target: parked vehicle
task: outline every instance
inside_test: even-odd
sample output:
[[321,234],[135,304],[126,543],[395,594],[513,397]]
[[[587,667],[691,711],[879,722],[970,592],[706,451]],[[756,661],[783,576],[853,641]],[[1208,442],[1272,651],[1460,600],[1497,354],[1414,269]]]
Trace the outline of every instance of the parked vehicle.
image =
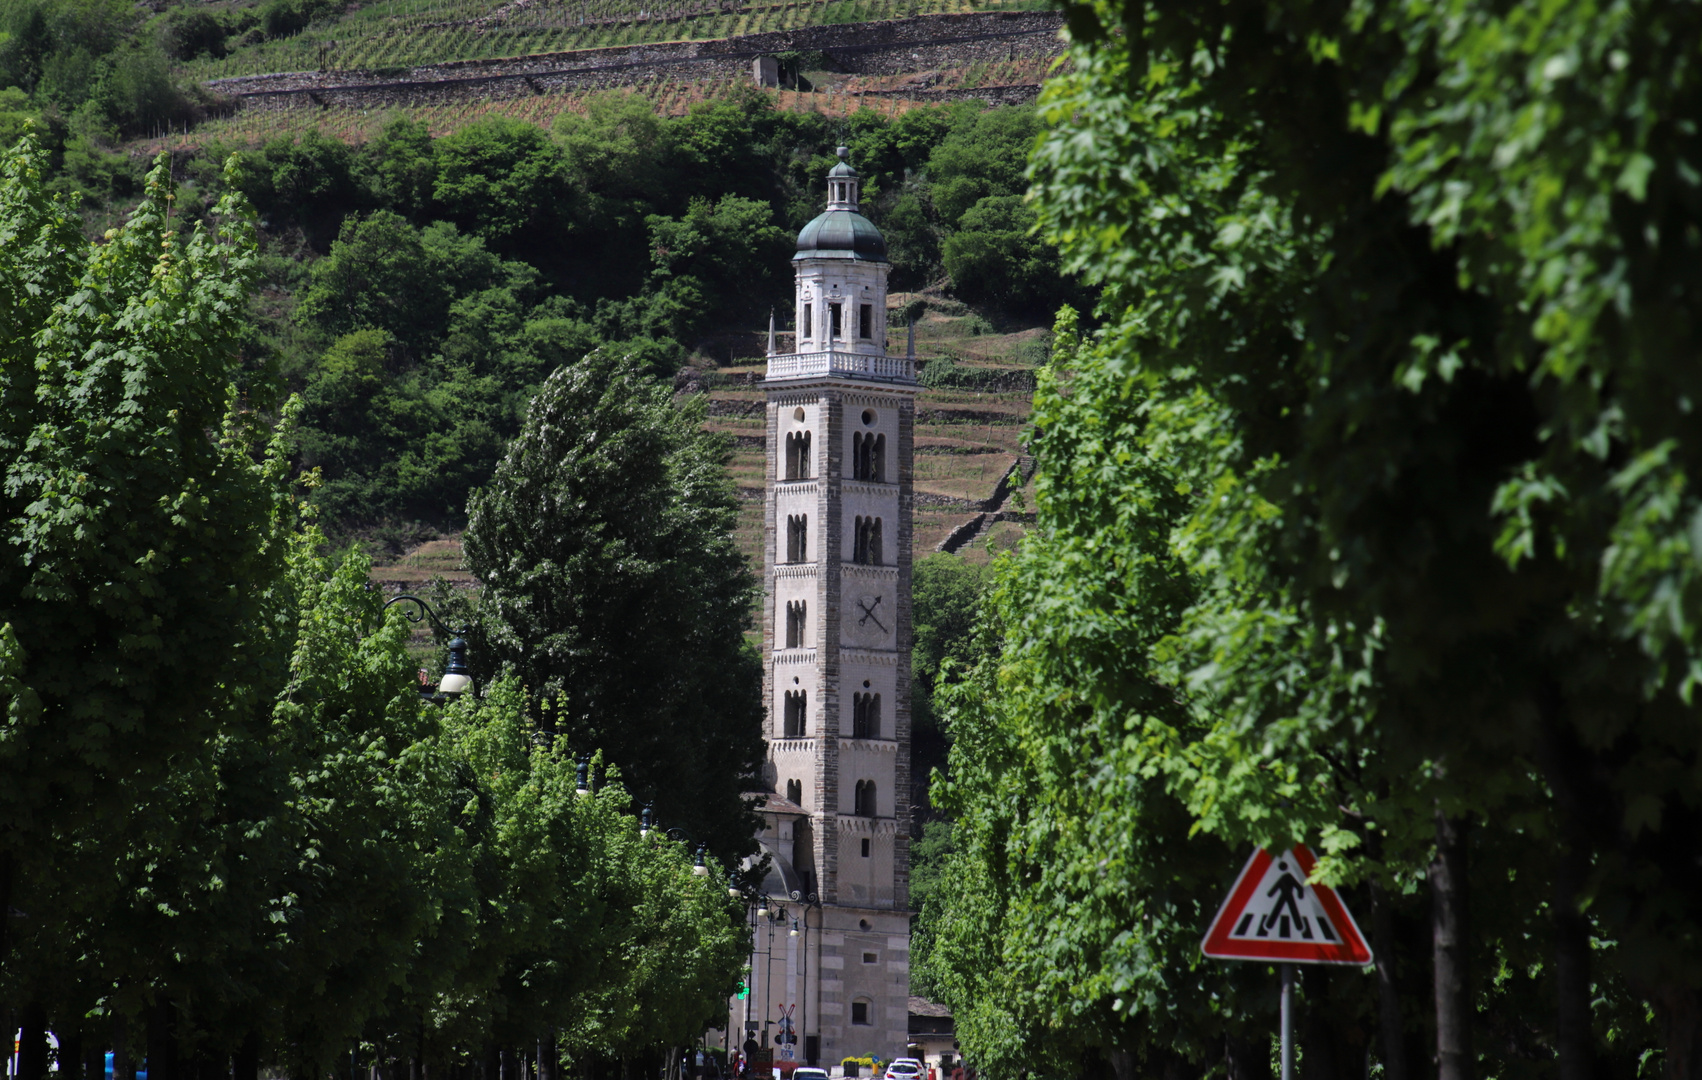
[[886,1080],[919,1080],[925,1070],[919,1060],[912,1058],[897,1058],[888,1065],[884,1075]]

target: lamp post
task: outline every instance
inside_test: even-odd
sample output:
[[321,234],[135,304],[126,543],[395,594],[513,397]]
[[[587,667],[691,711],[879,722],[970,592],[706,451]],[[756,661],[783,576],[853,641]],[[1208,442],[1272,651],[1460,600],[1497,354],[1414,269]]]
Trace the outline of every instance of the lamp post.
[[[709,877],[709,870],[705,861],[707,846],[705,842],[697,842],[694,854],[693,875],[699,877]],[[651,831],[657,831],[652,803],[646,803],[641,813],[640,837],[647,837]],[[675,826],[662,831],[667,838],[689,845],[695,838],[685,829]],[[737,895],[731,888],[730,893]]]
[[403,616],[416,625],[427,620],[439,631],[452,635],[449,645],[449,657],[435,694],[426,694],[422,684],[422,695],[439,705],[472,688],[472,681],[466,660],[468,646],[465,636],[469,631],[469,627],[455,628],[447,626],[442,618],[422,598],[404,593],[388,601],[383,606],[384,611],[394,605],[406,602],[414,607],[401,609]]
[[800,920],[804,925],[804,988],[803,1015],[798,1022],[798,1031],[804,1041],[804,1057],[813,1068],[815,1060],[809,1056],[810,1038],[810,908],[821,910],[821,897],[812,892],[805,896],[794,895],[794,899],[801,900],[804,906]]

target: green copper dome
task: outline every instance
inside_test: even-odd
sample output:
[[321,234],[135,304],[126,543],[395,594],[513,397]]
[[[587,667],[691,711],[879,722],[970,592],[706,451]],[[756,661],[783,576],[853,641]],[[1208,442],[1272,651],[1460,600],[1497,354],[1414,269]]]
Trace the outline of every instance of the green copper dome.
[[844,209],[830,209],[809,222],[798,235],[795,260],[805,258],[834,258],[878,262],[886,262],[887,246],[878,229],[860,213]]

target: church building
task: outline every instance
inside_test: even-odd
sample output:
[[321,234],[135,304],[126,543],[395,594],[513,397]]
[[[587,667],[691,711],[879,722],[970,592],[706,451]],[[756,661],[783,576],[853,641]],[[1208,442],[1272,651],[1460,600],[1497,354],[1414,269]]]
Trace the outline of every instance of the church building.
[[836,1067],[846,1057],[901,1057],[908,1041],[909,959],[910,695],[913,433],[917,384],[912,355],[888,356],[886,245],[877,228],[859,213],[859,178],[844,147],[827,178],[828,207],[799,233],[795,257],[795,353],[769,352],[766,377],[767,465],[763,626],[768,754],[761,840],[772,864],[755,918],[750,997],[731,1004],[745,1040],[772,1049],[774,1062]]

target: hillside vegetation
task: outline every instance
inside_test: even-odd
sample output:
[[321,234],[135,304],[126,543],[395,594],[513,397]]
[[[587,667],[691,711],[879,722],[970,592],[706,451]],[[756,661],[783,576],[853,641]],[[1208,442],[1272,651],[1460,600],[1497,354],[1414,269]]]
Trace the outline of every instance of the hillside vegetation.
[[[594,99],[585,115],[565,115],[549,130],[507,118],[484,121],[439,139],[414,120],[396,119],[374,140],[355,148],[312,132],[236,153],[227,170],[225,148],[214,146],[186,160],[185,221],[227,186],[243,191],[259,212],[266,242],[265,289],[245,347],[247,392],[261,405],[299,392],[305,401],[297,464],[318,474],[317,498],[336,530],[396,529],[408,521],[442,529],[459,525],[469,491],[484,481],[544,376],[599,347],[639,354],[659,379],[752,353],[768,311],[789,312],[791,238],[819,209],[833,142],[844,137],[865,177],[865,209],[888,236],[896,290],[955,285],[959,299],[991,306],[998,320],[1039,326],[1053,306],[1076,295],[1051,250],[1027,236],[1031,215],[1022,201],[1024,153],[1038,130],[1032,110],[961,105],[911,111],[896,119],[859,111],[834,132],[825,117],[778,110],[771,99],[753,91],[718,99],[677,118],[658,117],[641,99],[615,92]],[[980,339],[996,328],[984,317],[961,329],[939,319],[968,320],[968,308],[936,303],[939,328]],[[925,301],[910,312],[928,329]],[[997,446],[1014,452],[1014,431]]]

